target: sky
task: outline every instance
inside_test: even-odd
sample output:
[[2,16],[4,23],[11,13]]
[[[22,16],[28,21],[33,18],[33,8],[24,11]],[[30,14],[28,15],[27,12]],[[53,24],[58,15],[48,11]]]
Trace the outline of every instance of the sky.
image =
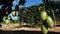
[[[42,0],[26,0],[25,6],[24,4],[25,7],[33,6],[31,5],[36,5],[42,3]],[[15,0],[13,1],[13,5],[12,9],[16,8],[15,7],[15,5],[18,5],[19,1],[20,0]],[[22,6],[18,6],[21,7],[19,8],[24,7]]]

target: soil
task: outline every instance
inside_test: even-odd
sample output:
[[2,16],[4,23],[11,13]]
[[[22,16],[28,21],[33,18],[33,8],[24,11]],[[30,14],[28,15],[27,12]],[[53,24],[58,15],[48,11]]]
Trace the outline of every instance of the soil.
[[[42,28],[32,28],[26,27],[22,27],[20,28],[16,28],[8,30],[0,30],[0,33],[5,34],[42,34],[41,29]],[[48,34],[60,34],[60,27],[55,27],[53,28],[48,28],[48,32],[49,30]]]
[[[41,28],[36,28],[28,27],[24,27],[14,28],[16,27],[13,28],[6,28],[6,26],[4,30],[4,28],[0,28],[0,33],[3,34],[43,34],[41,32]],[[49,30],[48,34],[60,34],[60,27],[55,27],[53,28],[48,28],[48,32]],[[13,23],[10,27],[12,26],[13,27]]]

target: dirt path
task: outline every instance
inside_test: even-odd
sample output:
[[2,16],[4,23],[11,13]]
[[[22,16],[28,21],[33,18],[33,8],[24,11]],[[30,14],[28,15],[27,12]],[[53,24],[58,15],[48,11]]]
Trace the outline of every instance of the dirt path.
[[[3,28],[0,32],[0,33],[5,34],[43,34],[41,32],[41,28],[32,28],[26,27],[22,27],[20,28],[16,28],[4,30]],[[55,28],[51,28],[47,29],[49,30],[48,34],[60,34],[60,27],[55,27],[57,28],[53,27]],[[2,31],[3,29],[3,33]]]
[[[30,31],[41,31],[41,28],[36,28],[24,27],[20,27],[22,28],[18,28],[8,29],[2,29],[0,30],[7,31],[14,31],[19,30]],[[53,27],[55,28],[48,28],[49,31],[54,32],[60,32],[60,27],[55,27],[57,28]]]
[[[20,25],[18,24],[11,24],[7,25],[3,25],[2,29],[1,27],[0,30],[5,31],[14,31],[19,30],[30,31],[41,31],[41,28],[37,28],[25,27],[21,27],[17,28],[15,27]],[[55,32],[60,32],[60,27],[56,27],[52,28],[48,28],[48,31]]]

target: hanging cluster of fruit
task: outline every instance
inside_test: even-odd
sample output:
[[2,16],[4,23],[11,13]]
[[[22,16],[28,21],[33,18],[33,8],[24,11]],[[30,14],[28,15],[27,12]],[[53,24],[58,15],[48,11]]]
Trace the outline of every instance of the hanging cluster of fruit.
[[41,10],[40,17],[42,21],[41,28],[41,30],[43,34],[47,34],[48,32],[48,28],[50,28],[54,27],[54,22],[50,16],[49,16],[45,10],[43,10],[42,12]]

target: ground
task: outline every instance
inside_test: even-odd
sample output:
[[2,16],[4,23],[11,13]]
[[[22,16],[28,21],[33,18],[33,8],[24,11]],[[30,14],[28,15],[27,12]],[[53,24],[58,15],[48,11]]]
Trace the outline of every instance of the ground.
[[[1,29],[0,27],[0,33],[1,33],[5,34],[3,33],[9,34],[7,33],[12,34],[18,34],[16,33],[20,34],[18,33],[25,34],[43,34],[41,32],[41,28],[39,28],[41,27],[37,28],[25,27],[18,27],[20,28],[14,27],[19,25],[20,24],[12,24],[8,25],[4,25]],[[55,27],[53,28],[48,28],[48,32],[49,30],[48,34],[60,34],[60,27]],[[7,27],[6,28],[6,26],[7,26]],[[4,32],[1,32],[2,31]]]

